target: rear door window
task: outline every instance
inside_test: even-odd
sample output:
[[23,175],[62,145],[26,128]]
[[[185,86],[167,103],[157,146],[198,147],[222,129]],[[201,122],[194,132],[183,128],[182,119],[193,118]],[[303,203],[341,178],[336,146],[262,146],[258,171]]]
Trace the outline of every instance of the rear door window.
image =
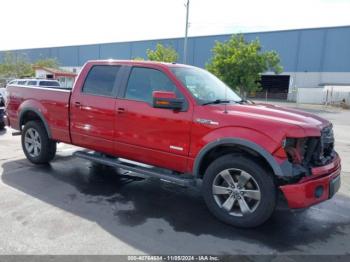
[[82,91],[84,93],[95,95],[108,96],[113,97],[115,93],[115,90],[117,75],[120,69],[120,66],[98,65],[92,67],[87,76],[85,82],[83,86]]

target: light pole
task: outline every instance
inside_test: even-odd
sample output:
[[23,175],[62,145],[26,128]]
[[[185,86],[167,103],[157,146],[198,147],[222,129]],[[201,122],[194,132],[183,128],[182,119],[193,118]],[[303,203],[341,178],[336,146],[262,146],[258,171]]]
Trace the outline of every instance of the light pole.
[[189,6],[190,0],[187,0],[186,5],[185,3],[186,11],[186,22],[185,31],[184,46],[183,59],[183,63],[186,64],[187,62],[187,49],[188,27],[189,23],[188,25],[189,11]]

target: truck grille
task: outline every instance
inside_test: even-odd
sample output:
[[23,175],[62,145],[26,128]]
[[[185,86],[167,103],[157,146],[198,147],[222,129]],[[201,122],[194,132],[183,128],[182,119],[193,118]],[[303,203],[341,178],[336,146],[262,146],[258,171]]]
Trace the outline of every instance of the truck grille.
[[329,126],[324,128],[321,132],[321,136],[318,138],[313,138],[311,142],[311,144],[309,144],[310,154],[313,150],[313,153],[310,160],[311,160],[311,164],[314,166],[320,166],[328,164],[333,158],[335,153],[334,150],[334,135],[332,126]]
[[321,144],[323,151],[321,151],[321,156],[326,157],[331,156],[334,150],[334,135],[332,126],[331,126],[324,128],[321,132]]
[[332,125],[329,125],[321,130],[321,133],[319,137],[307,137],[295,139],[296,138],[287,138],[284,145],[285,151],[287,155],[289,162],[293,164],[293,173],[295,176],[304,175],[311,175],[311,168],[321,166],[327,165],[334,160],[336,156],[336,152],[334,150],[334,136],[333,132]]

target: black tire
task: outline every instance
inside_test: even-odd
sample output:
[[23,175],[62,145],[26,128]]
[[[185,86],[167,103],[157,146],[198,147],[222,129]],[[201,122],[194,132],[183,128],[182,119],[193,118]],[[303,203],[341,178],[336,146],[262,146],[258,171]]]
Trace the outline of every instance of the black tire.
[[[259,226],[269,219],[275,209],[277,200],[277,190],[271,175],[267,173],[265,169],[252,160],[246,157],[231,155],[224,155],[213,161],[209,166],[204,174],[202,190],[204,199],[209,209],[217,218],[226,223],[237,227],[248,228]],[[227,173],[231,176],[236,184],[226,187],[227,179]],[[250,178],[243,188],[239,185],[244,183],[246,177]],[[248,193],[254,194],[254,199],[244,195]],[[241,183],[236,183],[242,174],[243,174]],[[227,192],[225,191],[218,193],[221,189],[225,189],[229,188]],[[245,209],[244,203],[248,204],[249,210]],[[213,192],[214,185],[217,195]],[[216,187],[220,181],[222,184]],[[225,202],[230,198],[231,201]],[[240,187],[242,191],[238,191]],[[229,210],[225,210],[224,206]],[[231,205],[232,201],[235,204]],[[257,201],[255,198],[259,198]],[[242,206],[244,211],[242,211]]]
[[5,123],[1,122],[0,125],[0,131],[4,130],[5,128]]
[[[25,125],[22,131],[22,135],[21,139],[23,152],[29,161],[35,164],[46,164],[50,162],[55,156],[56,152],[56,142],[50,139],[44,126],[41,122],[37,121],[28,121]],[[38,139],[36,140],[39,145],[40,143],[40,150],[37,151],[36,155],[34,151],[30,151],[30,145],[26,144],[25,139],[26,141],[26,135],[29,139],[29,133],[33,133],[33,132],[37,134]]]

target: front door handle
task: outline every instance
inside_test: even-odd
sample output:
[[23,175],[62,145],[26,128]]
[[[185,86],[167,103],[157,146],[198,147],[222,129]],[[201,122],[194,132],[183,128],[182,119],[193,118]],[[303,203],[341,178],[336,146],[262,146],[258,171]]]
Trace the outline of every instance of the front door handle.
[[81,108],[82,106],[80,102],[76,102],[74,103],[75,107]]
[[124,113],[125,112],[125,108],[118,108],[117,110],[118,114]]

